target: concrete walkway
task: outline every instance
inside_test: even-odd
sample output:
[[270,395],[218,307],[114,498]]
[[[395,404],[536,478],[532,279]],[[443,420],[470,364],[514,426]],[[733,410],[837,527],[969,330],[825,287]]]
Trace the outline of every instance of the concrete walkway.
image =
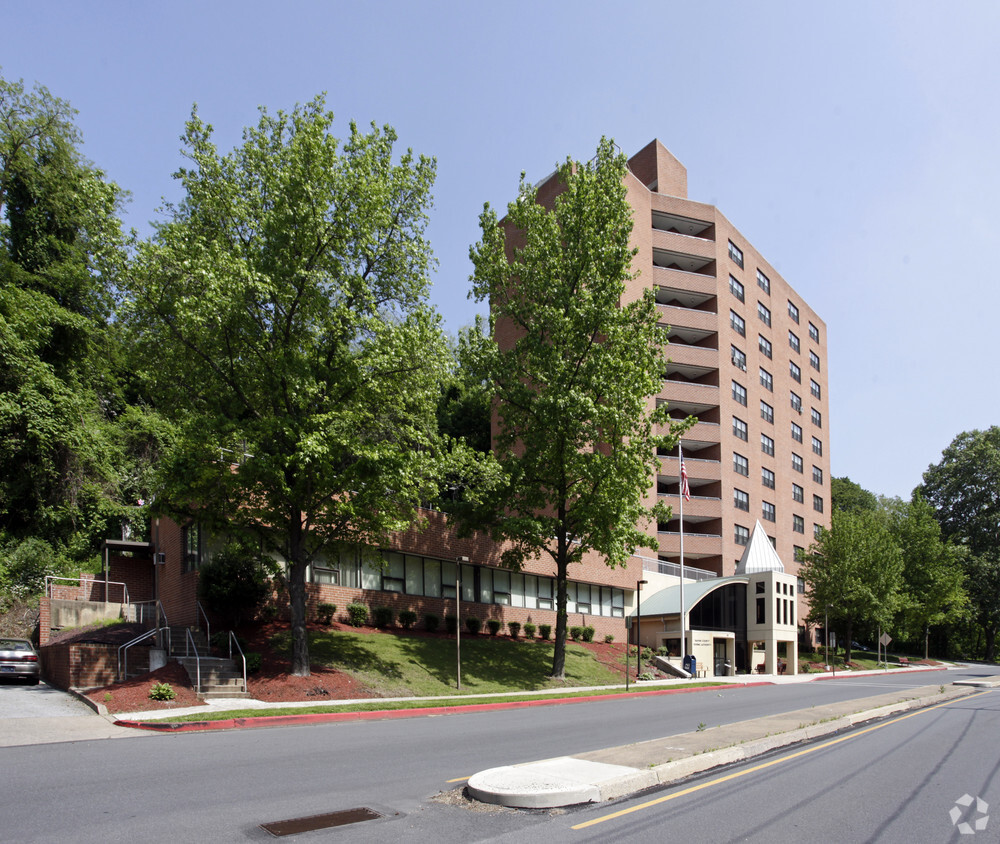
[[[619,747],[483,771],[472,776],[467,783],[470,795],[484,802],[522,808],[550,808],[618,799],[655,786],[663,786],[721,765],[744,761],[782,747],[826,736],[863,722],[939,704],[975,693],[975,686],[998,687],[1000,679],[993,681],[976,681],[948,686],[934,685],[899,690],[876,696],[795,711]],[[779,678],[787,682],[797,678]]]

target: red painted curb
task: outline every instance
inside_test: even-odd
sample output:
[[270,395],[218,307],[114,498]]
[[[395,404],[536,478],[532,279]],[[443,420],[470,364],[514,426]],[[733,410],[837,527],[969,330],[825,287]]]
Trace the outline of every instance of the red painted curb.
[[117,720],[113,723],[118,726],[164,732],[184,732],[234,729],[365,720],[384,720],[423,717],[431,715],[472,713],[555,705],[592,702],[610,699],[693,693],[710,690],[720,691],[728,689],[770,685],[766,680],[752,683],[653,690],[615,694],[567,698],[560,698],[406,709],[334,713],[307,713],[300,715],[263,716],[196,722],[141,722],[125,720]]

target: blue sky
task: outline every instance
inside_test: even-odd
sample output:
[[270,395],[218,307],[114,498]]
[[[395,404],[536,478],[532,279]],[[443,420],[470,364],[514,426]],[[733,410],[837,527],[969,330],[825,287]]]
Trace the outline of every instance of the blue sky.
[[906,497],[956,434],[1000,422],[996,367],[1000,287],[986,277],[1000,229],[1000,112],[998,108],[1000,4],[907,2],[544,2],[466,3],[336,2],[16,2],[5,0],[0,37],[2,76],[42,83],[77,107],[87,156],[133,194],[126,221],[144,233],[163,197],[178,198],[171,174],[181,162],[179,136],[193,103],[216,130],[220,148],[234,145],[260,105],[287,109],[325,90],[343,136],[351,119],[395,126],[402,146],[437,157],[439,170],[429,232],[438,262],[432,297],[452,331],[472,320],[477,307],[467,299],[470,246],[478,237],[478,215],[485,200],[501,209],[514,193],[521,170],[536,181],[567,156],[589,159],[604,134],[632,154],[656,136],[687,166],[690,198],[716,204],[826,321],[829,330],[831,467],[875,492]]

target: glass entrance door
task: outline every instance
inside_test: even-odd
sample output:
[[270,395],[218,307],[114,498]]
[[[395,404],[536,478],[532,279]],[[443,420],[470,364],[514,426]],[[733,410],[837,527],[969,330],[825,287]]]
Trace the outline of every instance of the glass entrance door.
[[713,639],[714,665],[714,676],[728,676],[727,648],[727,640],[723,639]]

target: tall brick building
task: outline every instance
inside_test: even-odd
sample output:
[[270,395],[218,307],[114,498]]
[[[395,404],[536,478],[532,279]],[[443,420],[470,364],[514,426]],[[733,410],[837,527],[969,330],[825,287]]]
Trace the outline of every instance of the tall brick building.
[[[809,547],[819,527],[830,525],[829,431],[826,324],[716,207],[688,199],[686,168],[657,140],[630,158],[629,200],[634,210],[636,288],[654,288],[662,324],[669,326],[669,363],[657,401],[667,401],[671,417],[695,416],[699,422],[685,434],[682,444],[692,497],[684,506],[685,562],[726,576],[732,574],[759,519],[789,573],[795,574],[797,550]],[[676,450],[662,456],[657,491],[673,507],[674,519],[659,526],[660,560],[679,561],[679,462]]]

